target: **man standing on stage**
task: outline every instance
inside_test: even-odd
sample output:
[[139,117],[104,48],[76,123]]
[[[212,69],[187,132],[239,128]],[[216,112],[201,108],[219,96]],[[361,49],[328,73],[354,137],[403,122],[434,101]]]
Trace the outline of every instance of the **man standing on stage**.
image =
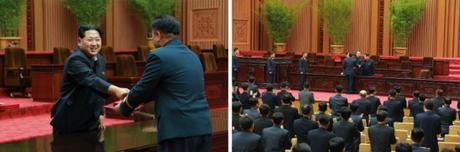
[[233,54],[232,57],[232,81],[235,81],[236,83],[238,76],[238,71],[239,65],[238,60],[239,50],[238,48],[234,48]]
[[299,65],[300,77],[300,81],[299,90],[302,90],[304,85],[307,80],[308,63],[307,56],[307,52],[304,52],[302,56],[299,60]]
[[345,58],[342,64],[343,64],[343,74],[345,78],[346,84],[346,91],[347,93],[351,93],[353,92],[354,82],[354,77],[356,76],[356,72],[355,71],[358,67],[358,62],[354,53],[349,53],[347,58]]
[[268,83],[273,83],[274,79],[273,81],[274,77],[276,68],[276,64],[274,62],[275,54],[273,51],[268,58],[267,60],[266,67],[267,73],[267,77]]

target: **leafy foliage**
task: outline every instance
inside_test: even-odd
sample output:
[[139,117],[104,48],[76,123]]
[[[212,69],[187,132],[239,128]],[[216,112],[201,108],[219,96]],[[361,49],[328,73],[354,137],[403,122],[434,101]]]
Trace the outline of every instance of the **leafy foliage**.
[[396,46],[401,47],[406,46],[406,43],[407,39],[416,23],[420,20],[421,16],[421,12],[425,9],[426,0],[396,0],[391,3],[390,10],[390,17],[391,27]]
[[18,34],[18,26],[19,28],[21,22],[21,18],[24,12],[26,5],[26,1],[24,0],[0,0],[0,33],[2,33],[2,36],[17,36]]
[[148,32],[148,34],[151,30],[151,23],[153,18],[158,16],[165,15],[169,14],[170,16],[174,12],[176,3],[177,0],[130,0],[129,3],[139,14],[142,18],[145,26]]
[[297,17],[298,12],[307,4],[305,0],[298,0],[298,2],[294,2],[294,6],[290,7],[286,4],[285,4],[283,0],[265,0],[262,6],[262,10],[261,12],[262,16],[262,20],[265,25],[270,36],[275,43],[281,43],[285,42],[288,37]]
[[63,0],[63,3],[65,7],[69,10],[76,16],[78,24],[89,24],[100,25],[101,23],[101,18],[103,14],[104,14],[106,10],[107,0]]
[[319,4],[319,9],[322,20],[325,24],[328,31],[332,38],[333,44],[344,44],[344,40],[346,33],[350,30],[351,24],[351,11],[352,1],[350,0],[321,0]]

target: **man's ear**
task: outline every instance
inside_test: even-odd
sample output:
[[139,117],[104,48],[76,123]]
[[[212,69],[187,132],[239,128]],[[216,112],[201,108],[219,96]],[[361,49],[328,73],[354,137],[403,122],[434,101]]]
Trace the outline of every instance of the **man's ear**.
[[78,47],[81,47],[82,39],[79,37],[77,37],[77,43]]

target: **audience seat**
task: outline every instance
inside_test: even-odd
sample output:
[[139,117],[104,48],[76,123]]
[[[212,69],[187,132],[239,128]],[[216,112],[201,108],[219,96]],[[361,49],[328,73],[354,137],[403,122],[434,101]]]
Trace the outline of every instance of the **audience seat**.
[[217,64],[213,53],[208,52],[204,52],[203,54],[202,52],[202,59],[205,71],[206,72],[214,72],[218,70]]
[[410,117],[407,116],[403,117],[403,122],[407,122],[412,123],[414,122],[414,117]]
[[115,76],[130,77],[132,77],[137,76],[137,69],[134,57],[131,55],[117,55],[116,59]]
[[405,142],[408,137],[409,133],[409,132],[410,131],[406,130],[395,129],[395,137],[398,137],[398,143],[400,143]]
[[146,61],[150,52],[151,48],[147,46],[141,46],[143,45],[137,47],[136,57],[136,60],[141,61]]
[[292,138],[291,141],[292,145],[296,145],[297,143],[297,138]]
[[407,56],[400,56],[399,59],[400,63],[404,62],[409,61],[409,57]]
[[67,58],[70,54],[70,50],[68,48],[60,47],[56,47],[54,48],[53,49],[53,64],[64,64]]
[[[460,120],[457,120],[453,122],[453,125],[460,125]],[[458,102],[457,104],[459,104]]]
[[370,144],[366,143],[360,143],[359,148],[359,152],[371,152],[371,148]]
[[449,126],[449,134],[452,135],[460,135],[460,126],[456,125],[451,125],[453,126]]
[[115,62],[115,54],[112,47],[108,46],[105,46],[101,48],[101,52],[100,53],[103,57],[106,62],[109,63],[109,62],[111,63]]
[[446,134],[448,135],[445,135],[444,141],[447,142],[460,142],[460,135],[452,135]]
[[401,122],[394,122],[394,129],[396,130],[400,129],[398,130],[404,130],[411,131],[413,128],[414,123],[413,125],[413,123]]
[[213,52],[215,56],[217,59],[222,58],[227,58],[228,56],[228,55],[223,44],[214,44],[213,47]]
[[360,142],[363,143],[369,143],[368,136],[363,133],[360,133]]
[[439,148],[439,150],[446,149],[455,150],[455,146],[459,144],[460,144],[460,142],[438,142]]
[[191,45],[190,48],[197,56],[200,56],[201,52],[202,54],[200,47],[197,45]]
[[29,73],[29,68],[26,61],[26,57],[24,49],[20,48],[6,48],[5,51],[4,74],[4,85],[6,89],[6,90],[10,97],[14,97],[14,92],[19,91],[25,96],[29,97],[31,96],[26,90],[26,88],[31,86],[30,74]]

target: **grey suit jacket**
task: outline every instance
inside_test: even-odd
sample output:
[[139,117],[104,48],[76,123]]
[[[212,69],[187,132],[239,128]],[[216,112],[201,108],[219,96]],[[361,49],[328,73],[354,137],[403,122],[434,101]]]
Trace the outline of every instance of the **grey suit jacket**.
[[265,152],[284,152],[285,149],[290,149],[290,148],[292,144],[289,137],[288,132],[288,131],[279,127],[274,125],[274,126],[267,128],[263,129],[262,136],[263,141],[265,146]]

